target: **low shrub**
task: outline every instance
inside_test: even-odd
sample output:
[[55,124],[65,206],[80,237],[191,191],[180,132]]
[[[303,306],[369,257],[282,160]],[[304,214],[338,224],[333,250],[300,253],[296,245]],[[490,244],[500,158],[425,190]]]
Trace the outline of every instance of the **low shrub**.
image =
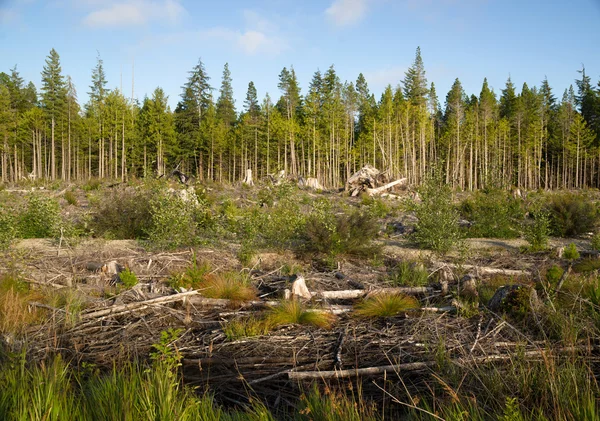
[[564,249],[563,254],[563,258],[567,259],[568,260],[574,260],[579,259],[580,255],[575,244],[573,243],[569,243]]
[[394,286],[424,286],[428,284],[429,278],[429,273],[423,266],[416,262],[407,261],[403,261],[391,269],[388,278]]
[[414,201],[408,204],[409,209],[413,210],[418,220],[415,230],[411,237],[420,247],[444,254],[448,252],[459,243],[463,236],[459,226],[459,214],[453,205],[452,200],[452,192],[449,186],[444,183],[439,176],[434,176],[425,181],[423,185],[418,189],[421,201]]
[[594,204],[584,194],[567,192],[551,195],[546,206],[550,219],[550,227],[553,235],[561,237],[571,237],[586,233],[594,230],[598,223],[599,216],[598,207]]
[[373,243],[377,237],[379,230],[378,222],[370,213],[358,210],[347,213],[334,214],[329,206],[316,206],[312,214],[308,217],[303,235],[302,252],[332,256],[344,255],[366,257],[378,254],[380,247]]
[[530,218],[523,223],[523,235],[525,239],[529,244],[529,251],[536,252],[546,250],[548,245],[550,230],[550,219],[547,212],[542,210],[532,211]]
[[108,190],[102,198],[93,201],[93,217],[91,223],[91,227],[94,233],[101,236],[118,239],[137,239],[144,238],[147,232],[151,227],[152,220],[150,204],[154,193],[148,189],[139,189],[128,187]]
[[64,197],[65,201],[70,205],[76,206],[78,203],[77,197],[73,191],[69,190],[70,191],[65,192]]
[[518,226],[523,217],[523,210],[520,201],[516,200],[507,191],[498,189],[490,189],[476,192],[471,199],[464,201],[461,205],[461,211],[464,217],[473,223],[468,232],[469,236],[474,237],[503,238],[515,238],[519,236]]
[[17,221],[12,210],[9,209],[0,204],[0,250],[4,250],[8,248],[13,240],[16,236],[17,232],[17,226],[16,228]]
[[126,269],[119,273],[119,278],[121,282],[125,288],[131,288],[136,285],[138,284],[138,279],[136,275],[128,269]]
[[45,238],[57,236],[60,232],[60,228],[62,223],[59,204],[53,199],[41,195],[33,194],[29,197],[25,210],[19,215],[18,222],[18,235],[22,238]]
[[405,312],[409,310],[419,308],[419,302],[413,297],[400,294],[377,294],[365,300],[356,306],[356,314],[363,317],[373,318],[392,317]]

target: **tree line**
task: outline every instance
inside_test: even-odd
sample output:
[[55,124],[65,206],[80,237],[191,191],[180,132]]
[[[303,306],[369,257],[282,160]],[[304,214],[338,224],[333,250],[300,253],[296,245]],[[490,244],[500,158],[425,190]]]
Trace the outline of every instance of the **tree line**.
[[88,102],[80,106],[72,79],[62,73],[59,54],[52,48],[42,69],[40,93],[32,82],[26,84],[15,66],[9,73],[0,72],[0,176],[3,183],[26,179],[83,180],[95,177],[114,180],[168,174],[175,167],[199,179],[230,183],[243,179],[247,168],[260,178],[283,169],[287,174],[316,178],[327,187],[338,187],[361,166],[370,164],[386,172],[389,178],[407,177],[411,184],[419,184],[434,166],[443,172],[447,183],[458,189],[471,190],[492,186],[507,188],[514,186],[527,189],[600,187],[600,82],[595,86],[583,67],[578,80],[557,99],[547,79],[538,87],[522,86],[519,93],[510,78],[499,94],[490,89],[485,78],[479,95],[467,95],[457,78],[441,106],[434,84],[428,82],[419,47],[413,63],[397,86],[388,85],[378,100],[370,90],[362,72],[354,82],[341,81],[333,65],[323,73],[317,70],[303,95],[293,67],[284,67],[278,77],[279,98],[274,100],[268,94],[260,101],[254,83],[250,81],[241,110],[236,109],[229,66],[225,64],[219,88],[214,88],[201,60],[190,70],[175,111],[170,109],[165,92],[159,87],[140,103],[117,89],[109,90],[101,57],[92,70]]

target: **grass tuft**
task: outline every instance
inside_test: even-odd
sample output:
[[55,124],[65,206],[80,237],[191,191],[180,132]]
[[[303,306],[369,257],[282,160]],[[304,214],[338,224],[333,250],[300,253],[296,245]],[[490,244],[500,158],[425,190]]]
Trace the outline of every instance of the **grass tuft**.
[[270,324],[277,326],[290,324],[305,325],[323,328],[330,328],[336,319],[332,314],[317,310],[310,310],[306,308],[297,300],[283,302],[279,305],[271,309],[271,311],[267,319]]
[[419,308],[418,300],[413,297],[400,294],[379,294],[368,298],[356,306],[356,312],[359,316],[371,318],[392,317],[411,309]]

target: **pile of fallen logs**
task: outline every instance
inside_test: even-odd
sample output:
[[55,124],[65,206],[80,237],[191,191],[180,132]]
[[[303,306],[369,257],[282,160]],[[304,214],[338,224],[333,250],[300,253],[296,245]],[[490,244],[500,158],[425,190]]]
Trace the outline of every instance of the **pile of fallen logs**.
[[359,194],[364,192],[370,196],[377,196],[375,195],[395,197],[396,196],[385,192],[396,186],[401,185],[406,185],[407,181],[407,178],[402,178],[389,182],[388,181],[386,176],[377,169],[369,165],[366,165],[349,178],[346,184],[346,191],[348,191],[352,197],[358,196]]

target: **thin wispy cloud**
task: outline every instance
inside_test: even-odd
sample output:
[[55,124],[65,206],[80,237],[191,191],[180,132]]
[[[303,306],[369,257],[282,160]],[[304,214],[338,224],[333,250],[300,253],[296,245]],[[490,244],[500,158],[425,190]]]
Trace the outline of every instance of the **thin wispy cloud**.
[[209,39],[215,41],[220,41],[224,42],[232,47],[237,49],[247,55],[265,54],[276,55],[282,52],[288,48],[287,42],[273,34],[269,34],[253,29],[243,31],[226,28],[212,28],[198,33],[199,37],[205,40]]
[[330,7],[325,10],[325,14],[332,23],[337,26],[349,26],[357,23],[365,16],[368,10],[368,0],[334,0]]
[[93,28],[128,26],[136,26],[158,21],[172,23],[177,23],[186,12],[183,6],[176,0],[126,0],[118,2],[103,2],[101,8],[93,11],[86,16],[83,20],[84,25]]
[[405,66],[392,66],[365,72],[363,73],[371,89],[380,90],[384,89],[387,85],[391,85],[394,87],[403,80],[407,67]]
[[0,8],[0,24],[5,25],[7,25],[14,22],[18,17],[18,13],[13,9],[7,8]]

